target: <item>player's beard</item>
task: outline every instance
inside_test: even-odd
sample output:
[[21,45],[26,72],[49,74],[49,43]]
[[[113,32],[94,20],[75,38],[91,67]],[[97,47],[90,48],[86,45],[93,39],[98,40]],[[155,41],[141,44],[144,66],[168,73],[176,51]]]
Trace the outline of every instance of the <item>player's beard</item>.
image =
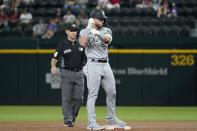
[[103,27],[103,23],[99,24],[96,24],[97,29],[99,29],[99,30]]

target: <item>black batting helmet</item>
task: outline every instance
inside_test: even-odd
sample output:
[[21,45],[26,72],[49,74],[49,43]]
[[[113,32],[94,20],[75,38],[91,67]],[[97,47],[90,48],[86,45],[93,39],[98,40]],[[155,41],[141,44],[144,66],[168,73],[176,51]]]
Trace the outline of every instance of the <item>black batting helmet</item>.
[[95,9],[91,11],[90,14],[90,18],[95,18],[101,20],[105,20],[109,17],[105,16],[105,12],[103,10],[97,9]]

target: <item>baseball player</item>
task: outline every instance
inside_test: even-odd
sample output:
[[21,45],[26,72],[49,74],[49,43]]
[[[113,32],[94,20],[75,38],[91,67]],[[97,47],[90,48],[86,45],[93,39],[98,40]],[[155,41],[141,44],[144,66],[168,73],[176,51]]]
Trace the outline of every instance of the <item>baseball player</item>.
[[87,129],[94,130],[102,130],[104,127],[97,124],[96,119],[95,108],[95,104],[100,86],[101,84],[104,89],[106,93],[107,116],[106,119],[110,125],[117,125],[126,126],[126,123],[116,117],[115,110],[116,91],[114,75],[113,74],[111,68],[109,64],[108,53],[108,46],[112,40],[112,33],[110,29],[105,27],[104,26],[105,23],[107,18],[104,11],[99,9],[95,9],[91,11],[90,16],[91,18],[89,19],[88,26],[84,29],[80,31],[80,45],[84,46],[85,48],[86,53],[87,57],[87,62],[83,70],[87,78],[88,95],[87,102],[88,124]]

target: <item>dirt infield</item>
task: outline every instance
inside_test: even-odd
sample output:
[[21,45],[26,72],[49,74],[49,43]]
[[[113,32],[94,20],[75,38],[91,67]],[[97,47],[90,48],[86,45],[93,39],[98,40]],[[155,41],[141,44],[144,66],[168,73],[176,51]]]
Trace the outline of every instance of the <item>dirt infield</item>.
[[[74,127],[72,128],[65,127],[62,122],[0,122],[0,131],[65,131],[69,130],[74,131],[87,131],[86,128],[86,123],[84,122],[76,122]],[[131,131],[197,131],[197,122],[130,122],[128,125],[132,127]],[[105,123],[99,122],[99,123],[104,125]]]

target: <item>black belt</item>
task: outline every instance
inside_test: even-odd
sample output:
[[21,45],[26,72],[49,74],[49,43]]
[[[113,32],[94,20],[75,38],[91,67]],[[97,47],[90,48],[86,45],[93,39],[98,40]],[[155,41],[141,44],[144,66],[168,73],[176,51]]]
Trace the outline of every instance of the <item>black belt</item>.
[[82,68],[72,68],[64,67],[64,69],[71,71],[78,72],[82,70]]
[[109,61],[107,59],[103,59],[91,58],[91,62],[96,62],[103,63],[107,63]]

